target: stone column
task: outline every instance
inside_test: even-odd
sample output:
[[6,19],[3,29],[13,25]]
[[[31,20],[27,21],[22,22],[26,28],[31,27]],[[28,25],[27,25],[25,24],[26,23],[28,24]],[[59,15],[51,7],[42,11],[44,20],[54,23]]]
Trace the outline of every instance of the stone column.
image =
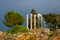
[[[39,26],[39,19],[42,21],[42,15],[40,14],[38,14],[38,28]],[[43,22],[41,22],[41,23],[42,23]],[[41,25],[42,27],[42,24]]]
[[36,15],[34,15],[34,29],[36,29]]
[[46,28],[46,22],[44,20],[44,28]]
[[28,26],[28,13],[26,16],[26,23],[27,29],[29,29]]
[[38,24],[37,24],[39,28],[39,14],[38,16]]
[[40,18],[41,16],[41,27],[43,27],[42,16],[41,14]]
[[32,30],[32,14],[30,14],[30,26]]

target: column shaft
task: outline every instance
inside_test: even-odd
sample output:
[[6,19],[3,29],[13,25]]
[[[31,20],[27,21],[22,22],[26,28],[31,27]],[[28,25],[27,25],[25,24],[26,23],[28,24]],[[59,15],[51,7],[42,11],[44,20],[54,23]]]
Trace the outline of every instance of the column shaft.
[[28,13],[26,16],[26,23],[27,29],[29,29],[28,26]]
[[[41,22],[42,23],[42,15],[40,14],[38,14],[38,28],[40,26],[39,23],[39,18]],[[41,23],[41,27],[42,25]]]
[[36,15],[34,15],[34,29],[36,29]]
[[37,24],[39,28],[39,14],[38,16],[38,24]]
[[32,14],[30,14],[30,26],[32,30]]

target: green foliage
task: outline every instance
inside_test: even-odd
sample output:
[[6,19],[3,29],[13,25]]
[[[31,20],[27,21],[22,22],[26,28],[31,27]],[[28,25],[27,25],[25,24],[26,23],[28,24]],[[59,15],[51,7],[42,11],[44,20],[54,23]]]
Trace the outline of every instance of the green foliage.
[[4,33],[8,34],[13,34],[12,31],[13,30],[9,30]]
[[13,11],[8,11],[6,15],[5,13],[5,20],[2,22],[9,27],[11,27],[15,25],[22,25],[24,22],[24,18],[21,16],[22,15],[17,12]]
[[56,28],[50,28],[50,31],[56,31]]
[[33,14],[37,14],[35,9],[32,9],[31,12]]
[[42,16],[44,17],[46,22],[48,23],[52,23],[52,22],[55,18],[56,17],[55,14],[49,13],[50,14],[46,14]]
[[32,36],[31,38],[30,36],[29,40],[33,40]]
[[54,34],[54,32],[50,32],[49,37],[53,36]]
[[43,15],[43,16],[45,19],[46,23],[50,23],[54,25],[54,28],[59,27],[60,23],[59,25],[60,21],[60,14],[50,13],[48,14]]
[[58,23],[58,27],[60,30],[60,23]]
[[8,34],[12,34],[20,32],[29,32],[29,30],[24,27],[20,25],[16,25],[18,26],[14,26],[14,28],[7,31],[5,32]]

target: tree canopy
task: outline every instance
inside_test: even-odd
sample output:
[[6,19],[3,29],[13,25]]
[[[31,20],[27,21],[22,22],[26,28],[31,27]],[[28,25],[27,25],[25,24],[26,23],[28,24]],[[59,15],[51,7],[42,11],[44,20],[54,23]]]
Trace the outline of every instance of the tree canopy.
[[31,12],[33,14],[37,14],[35,9],[32,9]]
[[[47,14],[43,15],[43,16],[45,19],[46,23],[50,23],[55,26],[53,27],[56,28],[56,27],[60,28],[60,17],[59,19],[60,15],[60,14],[51,13]],[[50,24],[50,26],[51,26],[51,25]]]
[[7,14],[6,13],[4,17],[5,19],[3,22],[6,26],[11,27],[15,25],[22,25],[24,23],[24,19],[23,16],[20,16],[22,15],[17,12],[13,11],[8,11]]

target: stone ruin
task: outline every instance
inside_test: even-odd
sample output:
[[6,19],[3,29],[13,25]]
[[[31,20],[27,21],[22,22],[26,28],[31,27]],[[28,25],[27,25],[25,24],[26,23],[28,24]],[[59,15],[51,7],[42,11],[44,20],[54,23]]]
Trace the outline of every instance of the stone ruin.
[[[42,22],[42,21],[43,16],[40,14],[35,15],[37,14],[32,15],[34,14],[27,15],[29,14],[26,14],[26,25],[27,29],[33,29],[32,26],[32,18],[33,20],[32,16],[34,16],[34,29],[36,29],[36,20],[37,22],[36,17],[38,17],[38,22],[37,26],[39,27],[39,21],[41,21],[41,26],[42,28],[42,23],[43,23],[44,23],[43,25],[45,26],[45,21],[43,22]],[[28,27],[29,23],[29,19],[28,21],[29,17],[30,15],[30,28]]]

